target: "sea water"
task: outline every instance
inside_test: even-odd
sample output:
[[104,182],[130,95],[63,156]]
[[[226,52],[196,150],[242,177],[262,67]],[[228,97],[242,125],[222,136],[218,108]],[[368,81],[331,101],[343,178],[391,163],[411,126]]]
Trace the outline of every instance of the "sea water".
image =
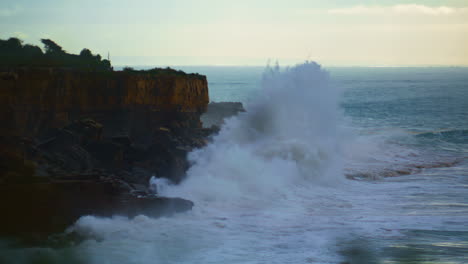
[[468,68],[324,68],[315,63],[307,62],[293,67],[180,67],[184,70],[208,75],[211,101],[242,101],[247,111],[227,120],[221,130],[205,148],[193,151],[188,157],[192,165],[184,182],[177,186],[158,180],[154,181],[166,195],[186,198],[195,202],[194,210],[169,217],[154,219],[144,216],[103,218],[84,216],[70,229],[88,238],[83,243],[63,248],[4,248],[0,262],[11,263],[319,263],[468,263]]

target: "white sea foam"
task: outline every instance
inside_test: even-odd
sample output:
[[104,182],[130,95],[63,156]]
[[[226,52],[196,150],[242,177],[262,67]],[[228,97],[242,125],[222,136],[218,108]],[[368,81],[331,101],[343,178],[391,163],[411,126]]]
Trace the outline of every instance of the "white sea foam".
[[284,195],[294,186],[313,184],[335,184],[342,179],[341,164],[341,142],[339,121],[342,113],[338,110],[339,89],[330,85],[328,73],[315,63],[308,62],[282,71],[279,66],[267,68],[263,76],[262,85],[263,91],[261,97],[247,107],[247,112],[227,120],[220,132],[209,145],[190,154],[189,159],[193,165],[188,171],[186,180],[179,186],[164,189],[164,195],[185,197],[197,201],[231,200],[244,199],[262,200]]

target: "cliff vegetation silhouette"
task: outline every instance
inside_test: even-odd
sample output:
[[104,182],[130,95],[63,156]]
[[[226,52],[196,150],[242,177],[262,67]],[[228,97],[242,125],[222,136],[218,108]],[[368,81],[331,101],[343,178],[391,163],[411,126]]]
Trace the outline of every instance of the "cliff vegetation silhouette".
[[[113,70],[110,60],[101,58],[100,54],[94,55],[89,49],[85,48],[77,55],[67,53],[63,48],[51,39],[40,39],[44,46],[43,50],[37,46],[29,44],[23,44],[23,41],[14,37],[12,37],[6,40],[0,39],[0,70],[7,70],[19,68],[56,68],[76,70],[96,71],[103,72],[112,72]],[[182,71],[173,69],[169,67],[163,68],[158,67],[150,69],[145,69],[137,70],[131,67],[124,67],[121,71],[131,74],[150,74],[153,76],[182,76],[186,75],[201,79],[205,77],[196,73],[192,73],[188,74]]]
[[88,49],[83,49],[79,55],[71,54],[68,53],[60,46],[52,40],[48,39],[40,39],[44,46],[44,51],[38,46],[27,44],[23,44],[23,41],[17,38],[13,37],[6,40],[0,39],[0,67],[5,68],[30,67],[53,67],[90,70],[105,71],[112,71],[112,67],[110,61],[106,59],[102,59],[100,55],[95,55]]

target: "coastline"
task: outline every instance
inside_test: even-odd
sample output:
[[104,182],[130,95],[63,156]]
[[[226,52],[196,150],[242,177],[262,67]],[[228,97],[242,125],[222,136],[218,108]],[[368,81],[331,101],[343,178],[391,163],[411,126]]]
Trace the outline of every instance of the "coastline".
[[106,72],[53,68],[31,68],[23,67],[0,72],[2,126],[0,132],[2,170],[0,180],[0,210],[6,214],[1,220],[0,236],[46,237],[51,234],[63,231],[83,215],[111,216],[116,215],[133,216],[140,213],[156,217],[192,209],[193,203],[184,199],[158,197],[147,187],[151,176],[166,178],[175,183],[182,180],[189,165],[186,156],[188,152],[205,144],[207,138],[214,130],[202,127],[200,116],[208,106],[208,88],[205,76],[186,74],[178,71],[146,72],[111,71]]

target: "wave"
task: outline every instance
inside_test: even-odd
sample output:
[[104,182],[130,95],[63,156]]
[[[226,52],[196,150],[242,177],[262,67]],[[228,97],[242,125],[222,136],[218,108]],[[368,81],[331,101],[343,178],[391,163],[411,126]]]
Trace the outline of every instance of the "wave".
[[[184,197],[196,201],[219,201],[248,199],[265,200],[287,194],[298,186],[337,185],[345,179],[375,179],[416,173],[428,168],[453,166],[458,160],[448,157],[439,156],[435,159],[406,139],[414,136],[402,131],[385,131],[381,134],[371,135],[362,135],[346,127],[348,123],[338,105],[342,91],[330,81],[329,73],[313,62],[306,63],[283,69],[278,66],[265,68],[261,84],[261,92],[253,102],[246,106],[247,111],[226,120],[220,132],[209,145],[190,154],[189,159],[192,165],[187,174],[187,179],[178,186],[165,187],[163,195]],[[466,129],[421,134],[417,137],[443,137],[450,140],[466,137]]]
[[446,142],[458,144],[468,144],[468,130],[460,129],[456,129],[452,130],[443,130],[427,132],[420,133],[416,134],[416,137],[424,138],[428,139],[445,141]]
[[466,158],[459,154],[463,153],[463,145],[435,141],[432,137],[432,133],[423,133],[415,134],[402,129],[395,128],[391,129],[373,128],[375,129],[366,129],[364,135],[357,132],[352,140],[348,141],[345,147],[345,176],[349,179],[369,179],[373,180],[388,177],[392,177],[420,173],[427,169],[450,167],[455,166],[463,161]]
[[354,180],[372,180],[381,179],[387,177],[394,177],[407,175],[420,173],[426,169],[430,169],[452,167],[460,163],[460,160],[454,159],[442,161],[429,161],[417,163],[399,164],[393,164],[390,166],[383,166],[375,170],[369,169],[364,170],[359,172],[351,172],[345,173],[346,178]]
[[279,66],[268,67],[263,75],[261,96],[247,106],[247,111],[227,120],[219,133],[208,146],[193,152],[188,156],[192,164],[187,174],[187,179],[178,186],[166,188],[163,195],[184,197],[197,201],[220,201],[245,199],[254,200],[268,200],[279,195],[285,195],[292,187],[307,184],[335,184],[343,179],[342,166],[340,151],[342,138],[339,124],[342,117],[337,102],[342,91],[330,84],[329,74],[313,61],[282,70]]

